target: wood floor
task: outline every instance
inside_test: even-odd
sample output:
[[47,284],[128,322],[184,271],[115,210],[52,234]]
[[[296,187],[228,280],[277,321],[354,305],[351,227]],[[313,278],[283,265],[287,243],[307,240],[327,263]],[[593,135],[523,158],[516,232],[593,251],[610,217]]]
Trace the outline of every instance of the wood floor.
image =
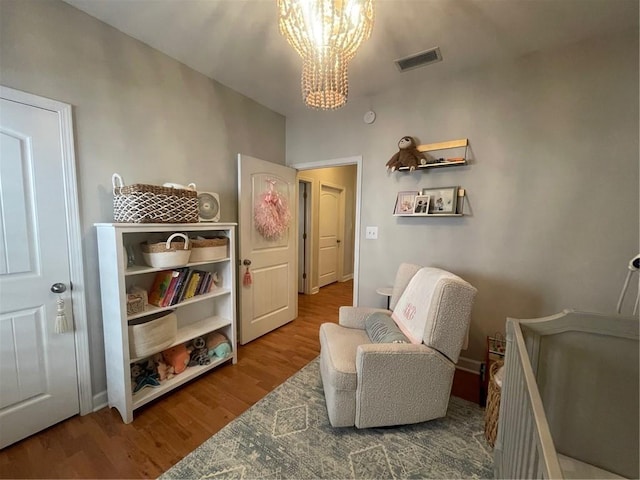
[[292,322],[238,349],[238,362],[235,366],[228,364],[214,370],[153,403],[135,411],[133,424],[124,424],[117,410],[106,408],[85,416],[77,416],[0,451],[0,478],[156,478],[316,357],[319,353],[318,329],[320,324],[326,322],[337,322],[338,308],[343,305],[351,305],[353,282],[349,281],[325,286],[317,295],[299,295],[299,317]]
[[[228,364],[220,367],[135,412],[133,424],[124,424],[117,410],[106,408],[91,414],[72,418],[0,451],[0,478],[156,478],[316,357],[319,353],[318,328],[323,322],[337,322],[339,306],[352,304],[353,283],[349,281],[325,286],[317,295],[299,295],[299,317],[292,322],[238,349],[238,362],[235,366]],[[477,380],[461,378],[457,370],[453,391],[456,395],[473,400],[464,393],[464,385]]]

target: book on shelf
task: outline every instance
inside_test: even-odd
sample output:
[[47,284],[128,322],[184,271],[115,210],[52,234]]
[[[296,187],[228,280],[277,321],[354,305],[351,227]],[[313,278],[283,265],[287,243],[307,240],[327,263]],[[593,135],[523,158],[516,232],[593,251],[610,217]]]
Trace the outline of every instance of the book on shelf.
[[204,287],[206,283],[207,276],[210,276],[210,273],[205,271],[199,270],[197,270],[197,272],[200,276],[199,281],[196,287],[195,294],[196,295],[200,295],[204,293]]
[[171,270],[171,281],[164,296],[161,301],[161,306],[163,307],[168,306],[170,301],[175,293],[176,288],[180,274],[180,271],[176,270]]
[[193,271],[193,272],[189,281],[186,292],[184,298],[184,299],[188,299],[194,297],[195,293],[198,283],[200,279],[200,275],[197,271]]
[[209,293],[212,280],[212,276],[210,272],[207,272],[207,274],[203,288],[202,294],[203,293]]
[[167,296],[164,303],[164,306],[168,306],[175,305],[177,302],[179,293],[181,289],[188,271],[190,270],[186,267],[177,269],[173,271],[178,273],[178,275],[174,277]]
[[167,293],[169,286],[170,288],[171,281],[173,277],[172,275],[173,271],[169,270],[157,272],[155,277],[151,288],[149,292],[148,300],[150,304],[157,306],[162,306],[162,302]]
[[210,289],[210,285],[212,280],[212,275],[208,272],[207,271],[206,277],[202,285],[202,289],[201,294],[209,293]]
[[185,299],[186,292],[191,278],[193,274],[193,270],[187,269],[185,272],[182,283],[179,288],[180,288],[178,293],[174,301],[174,305],[175,304],[179,303]]

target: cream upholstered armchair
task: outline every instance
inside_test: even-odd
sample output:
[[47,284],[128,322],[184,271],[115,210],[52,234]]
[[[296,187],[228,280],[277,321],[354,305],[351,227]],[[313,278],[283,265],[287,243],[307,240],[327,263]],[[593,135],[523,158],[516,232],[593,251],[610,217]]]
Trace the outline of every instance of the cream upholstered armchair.
[[330,423],[335,427],[353,426],[364,428],[417,423],[445,416],[447,409],[456,363],[466,338],[476,289],[458,276],[441,269],[402,264],[399,268],[390,302],[391,311],[364,307],[340,307],[339,324],[325,322],[320,329],[320,369]]

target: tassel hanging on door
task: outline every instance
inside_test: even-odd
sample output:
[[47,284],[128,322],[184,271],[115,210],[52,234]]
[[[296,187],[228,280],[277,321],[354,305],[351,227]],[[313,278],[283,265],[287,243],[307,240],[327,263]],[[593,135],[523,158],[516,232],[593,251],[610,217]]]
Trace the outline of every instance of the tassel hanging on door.
[[249,270],[249,268],[247,265],[243,278],[243,286],[247,287],[251,285],[252,283],[252,276]]
[[67,332],[71,329],[65,313],[65,306],[63,298],[59,297],[57,301],[57,311],[55,323],[55,333],[59,334]]

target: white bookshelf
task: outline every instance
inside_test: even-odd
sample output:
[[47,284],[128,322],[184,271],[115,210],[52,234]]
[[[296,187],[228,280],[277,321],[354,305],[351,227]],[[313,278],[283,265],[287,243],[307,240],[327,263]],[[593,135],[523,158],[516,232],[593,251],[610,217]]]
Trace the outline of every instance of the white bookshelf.
[[[236,224],[227,223],[143,224],[101,223],[95,225],[97,231],[104,338],[107,374],[108,406],[117,408],[125,423],[133,422],[134,410],[225,363],[237,363],[235,232]],[[140,253],[139,244],[144,241],[157,242],[165,240],[170,234],[176,232],[183,233],[190,237],[201,236],[226,236],[229,240],[228,255],[224,258],[210,261],[190,263],[184,266],[215,272],[221,280],[219,285],[208,293],[195,296],[172,306],[160,307],[149,305],[143,312],[127,315],[127,289],[134,285],[149,289],[157,273],[165,269],[146,266]],[[145,387],[133,394],[130,366],[169,348],[216,331],[225,334],[232,346],[232,353],[227,357],[220,359],[214,357],[209,365],[188,367],[185,371],[161,383],[159,387]],[[135,358],[130,355],[128,322],[163,312],[175,312],[178,320],[178,332],[171,346],[164,346],[146,357]],[[127,266],[127,248],[133,250],[135,265]]]

